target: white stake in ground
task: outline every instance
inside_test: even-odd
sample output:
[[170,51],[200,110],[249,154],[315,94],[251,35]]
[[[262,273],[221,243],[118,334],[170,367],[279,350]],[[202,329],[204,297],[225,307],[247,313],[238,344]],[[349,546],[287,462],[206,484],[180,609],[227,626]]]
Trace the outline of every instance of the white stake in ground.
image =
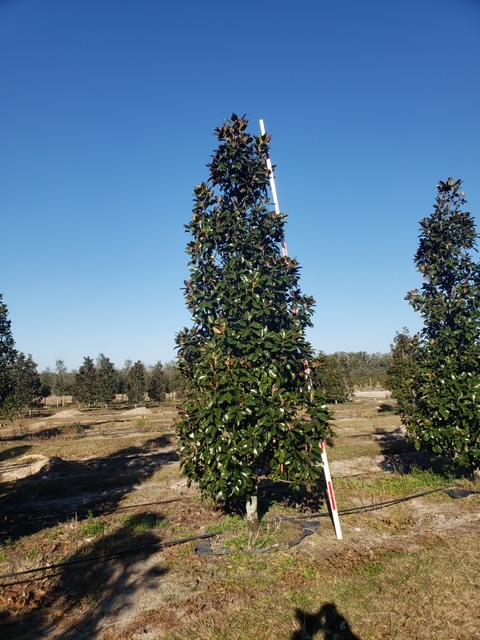
[[[327,488],[327,493],[331,511],[337,539],[342,540],[342,534],[335,497],[326,450],[326,444],[322,441],[321,446],[322,452],[321,456]],[[280,214],[280,209],[272,163],[269,154],[266,152],[266,161],[269,172],[270,189],[272,193],[276,215]],[[283,257],[288,256],[287,246],[284,238],[282,241],[282,247]],[[266,131],[263,119],[260,119],[260,126],[261,134],[265,135]],[[305,367],[308,368],[308,362]]]

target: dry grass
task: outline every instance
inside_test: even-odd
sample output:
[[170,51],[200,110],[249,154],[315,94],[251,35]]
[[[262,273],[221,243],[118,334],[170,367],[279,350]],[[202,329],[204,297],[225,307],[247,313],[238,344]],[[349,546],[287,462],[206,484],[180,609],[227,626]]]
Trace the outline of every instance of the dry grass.
[[[163,406],[137,416],[119,408],[69,415],[68,409],[26,420],[0,433],[0,472],[4,472],[0,486],[0,621],[4,637],[25,640],[68,638],[112,640],[160,639],[231,640],[257,638],[268,640],[346,639],[403,639],[470,640],[480,638],[478,604],[480,581],[478,567],[480,500],[476,493],[457,501],[440,491],[371,510],[370,506],[453,484],[473,490],[469,480],[455,478],[443,467],[431,469],[427,458],[415,455],[402,438],[399,420],[381,400],[363,398],[352,404],[333,407],[338,445],[329,452],[339,508],[369,507],[341,517],[344,540],[337,541],[322,494],[293,496],[278,488],[269,489],[261,530],[253,549],[249,549],[247,528],[241,515],[226,515],[200,496],[181,476],[175,450],[173,406]],[[219,533],[201,547],[221,555],[197,555],[194,541],[164,546],[171,541],[215,531]],[[4,577],[55,564],[65,564],[56,569]],[[307,527],[317,530],[294,545]],[[43,456],[46,462],[39,471],[33,464]],[[9,476],[15,468],[19,475],[16,479]]]

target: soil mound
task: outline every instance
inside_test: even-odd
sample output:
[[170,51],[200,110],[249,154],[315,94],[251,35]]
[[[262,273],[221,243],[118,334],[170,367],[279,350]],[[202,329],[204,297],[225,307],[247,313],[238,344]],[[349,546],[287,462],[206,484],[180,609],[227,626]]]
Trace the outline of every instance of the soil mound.
[[61,419],[75,417],[83,415],[83,412],[79,410],[73,409],[67,409],[62,411],[61,411],[54,414],[46,418],[47,420],[51,420],[61,418]]
[[50,458],[39,454],[29,454],[16,459],[14,464],[7,467],[0,468],[0,482],[8,482],[24,478],[38,473],[44,469],[50,463]]
[[152,410],[145,407],[136,407],[136,408],[123,412],[122,415],[127,416],[141,416],[146,415],[152,413]]

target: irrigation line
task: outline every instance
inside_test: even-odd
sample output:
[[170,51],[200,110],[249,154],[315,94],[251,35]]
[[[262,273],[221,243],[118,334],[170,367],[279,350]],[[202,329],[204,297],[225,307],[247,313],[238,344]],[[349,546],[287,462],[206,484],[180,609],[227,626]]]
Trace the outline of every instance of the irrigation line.
[[[94,556],[72,560],[66,562],[49,565],[34,569],[0,575],[1,580],[72,566],[88,562],[104,562],[112,558],[128,554],[132,554],[149,549],[161,549],[198,540],[205,540],[222,534],[221,530],[216,532],[208,533],[139,547],[135,547],[99,556]],[[339,515],[347,515],[380,509],[442,491],[454,491],[451,487],[442,487],[392,500],[337,511]],[[277,517],[274,522],[292,522],[324,517],[331,517],[330,511],[305,515],[300,515],[293,517]],[[314,533],[315,529],[304,529],[301,536],[287,545],[290,547],[296,545],[305,537]],[[45,575],[38,578],[7,583],[3,587],[13,586],[34,580],[44,579]],[[278,546],[274,546],[257,552],[264,552],[276,550]],[[204,552],[199,555],[216,555],[215,552]],[[56,573],[45,577],[49,578],[60,574]],[[467,493],[478,493],[477,491]]]
[[370,511],[379,509],[397,504],[411,500],[416,498],[447,490],[444,488],[437,488],[434,489],[401,498],[391,500],[387,501],[381,503],[346,509],[340,511],[341,514],[346,515],[366,511]]
[[[383,502],[340,510],[338,511],[339,515],[346,515],[375,510],[380,509],[411,500],[420,497],[442,491],[447,491],[448,488],[442,487],[404,497]],[[296,519],[301,520],[305,520],[322,517],[329,517],[332,515],[328,512],[323,512],[317,513],[296,516]],[[285,518],[277,518],[276,521],[283,521]]]
[[[115,507],[103,510],[95,509],[93,505],[90,507],[80,508],[74,512],[57,514],[51,514],[30,519],[19,520],[15,519],[15,526],[22,526],[37,522],[41,522],[46,520],[55,519],[73,518],[79,514],[92,512],[98,514],[96,517],[113,513],[119,511],[154,505],[161,505],[185,500],[187,498],[171,498],[173,499],[160,501]],[[21,518],[26,514],[11,512],[3,514],[5,518],[19,517]],[[9,524],[5,519],[4,523]]]
[[[160,550],[166,548],[198,540],[209,538],[220,535],[220,531],[182,538],[170,541],[151,544],[138,547],[134,547],[98,556],[92,556],[83,558],[79,558],[61,563],[52,564],[37,568],[13,573],[0,575],[0,580],[46,571],[59,568],[62,568],[88,562],[95,562],[97,563],[104,562],[112,558],[124,555],[131,554],[150,549],[156,549]],[[3,586],[10,586],[16,584],[15,582]]]

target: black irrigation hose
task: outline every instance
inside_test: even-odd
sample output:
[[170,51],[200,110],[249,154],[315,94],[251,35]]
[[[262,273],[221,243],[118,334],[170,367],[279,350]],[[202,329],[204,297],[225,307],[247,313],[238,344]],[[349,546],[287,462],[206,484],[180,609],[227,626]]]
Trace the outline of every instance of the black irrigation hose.
[[[104,562],[111,558],[150,549],[161,549],[193,541],[208,539],[220,535],[221,531],[215,532],[147,545],[139,547],[135,547],[99,556],[93,556],[50,565],[34,569],[0,575],[0,580],[62,568],[88,562]],[[346,515],[375,510],[394,505],[427,495],[443,491],[452,497],[463,497],[467,495],[480,493],[476,491],[466,491],[449,488],[441,487],[419,493],[392,500],[347,509],[339,510],[339,515]],[[322,517],[330,517],[330,512],[322,512],[317,514],[300,515],[293,518],[284,517],[276,518],[276,522],[288,521],[292,522]],[[317,527],[313,529],[304,529],[301,536],[290,543],[289,547],[296,545],[306,536],[311,535]],[[2,585],[5,587],[22,584],[26,581],[18,581]],[[212,552],[205,549],[200,555],[211,555]],[[261,551],[270,551],[277,548],[272,547]]]
[[[98,556],[92,556],[44,566],[34,569],[27,570],[0,575],[0,580],[11,578],[24,575],[37,573],[59,568],[62,568],[88,562],[104,562],[112,558],[128,554],[135,553],[149,549],[161,549],[197,540],[209,538],[220,535],[220,531],[210,533],[187,537],[165,542],[161,542],[127,549]],[[11,586],[18,583],[13,582],[3,586]]]
[[[92,511],[93,513],[98,512],[98,516],[106,515],[111,513],[115,513],[118,511],[132,509],[147,506],[166,504],[184,500],[187,498],[171,498],[173,499],[160,501],[115,507],[109,509],[101,510],[90,507],[80,508],[71,513],[51,514],[34,518],[26,518],[24,513],[6,513],[3,523],[9,524],[7,518],[10,517],[15,516],[15,526],[22,526],[37,522],[41,522],[46,520],[68,518],[72,518],[79,514],[88,513]],[[24,518],[23,520],[18,520],[17,517]],[[2,524],[2,520],[0,520],[0,525]],[[0,518],[2,517],[0,513]]]
[[411,500],[420,497],[434,493],[447,490],[443,487],[426,491],[401,498],[391,500],[380,503],[347,509],[341,510],[338,511],[339,515],[346,515],[366,511],[370,511],[379,509],[397,504]]
[[[338,515],[346,515],[379,509],[390,506],[423,496],[442,491],[447,491],[447,488],[442,487],[415,494],[408,496],[379,503],[375,503],[370,505],[365,505],[357,507],[353,507],[348,509],[338,510]],[[316,513],[296,516],[296,520],[308,520],[312,518],[325,517],[330,517],[330,512],[322,512],[320,513]],[[288,518],[278,518],[275,520],[279,521],[288,520]]]

